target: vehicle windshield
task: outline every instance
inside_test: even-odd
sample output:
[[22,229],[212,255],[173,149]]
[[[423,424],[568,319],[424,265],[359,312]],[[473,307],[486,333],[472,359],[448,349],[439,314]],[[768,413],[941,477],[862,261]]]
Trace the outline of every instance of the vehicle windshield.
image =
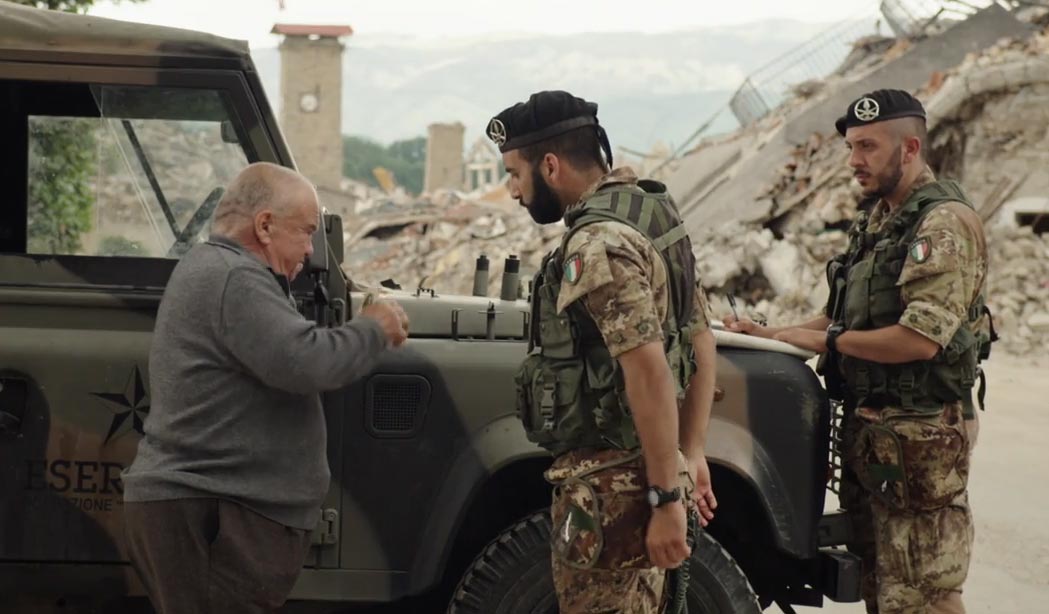
[[222,91],[200,89],[91,86],[91,91],[99,116],[30,115],[29,119],[27,252],[45,254],[160,257],[176,258],[209,233],[210,218],[225,186],[248,162],[233,115]]

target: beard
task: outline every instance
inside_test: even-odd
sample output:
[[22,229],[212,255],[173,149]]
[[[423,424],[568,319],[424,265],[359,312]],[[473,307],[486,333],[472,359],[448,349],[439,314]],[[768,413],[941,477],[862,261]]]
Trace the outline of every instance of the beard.
[[557,196],[548,185],[537,168],[532,168],[532,179],[533,195],[530,202],[526,203],[522,200],[522,204],[527,208],[529,213],[535,222],[539,224],[550,224],[559,221],[563,216],[561,204]]
[[901,150],[897,149],[882,172],[876,175],[872,176],[873,181],[873,185],[863,191],[865,197],[878,199],[886,197],[894,191],[903,177],[902,158]]

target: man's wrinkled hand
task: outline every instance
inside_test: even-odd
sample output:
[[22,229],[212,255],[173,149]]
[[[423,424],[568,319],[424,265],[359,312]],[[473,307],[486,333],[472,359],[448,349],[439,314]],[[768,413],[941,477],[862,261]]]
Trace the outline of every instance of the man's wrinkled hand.
[[799,328],[790,328],[781,331],[773,337],[775,340],[782,341],[803,349],[818,353],[823,353],[827,351],[826,344],[826,333],[822,331],[811,330]]
[[692,495],[692,500],[699,512],[700,521],[702,526],[706,527],[713,518],[718,504],[713,491],[708,463],[704,454],[700,452],[688,457],[687,462],[689,471],[694,483],[694,489]]
[[389,341],[392,347],[398,347],[406,341],[408,336],[409,320],[407,315],[398,303],[387,300],[379,300],[361,309],[361,316],[373,319],[378,322],[383,332]]
[[763,327],[748,318],[737,319],[734,315],[724,316],[722,321],[726,329],[732,332],[757,336],[762,336]]
[[656,566],[662,569],[671,569],[679,567],[690,555],[690,550],[687,543],[687,519],[685,507],[681,502],[671,502],[659,508],[653,509],[646,533],[646,546],[650,561]]

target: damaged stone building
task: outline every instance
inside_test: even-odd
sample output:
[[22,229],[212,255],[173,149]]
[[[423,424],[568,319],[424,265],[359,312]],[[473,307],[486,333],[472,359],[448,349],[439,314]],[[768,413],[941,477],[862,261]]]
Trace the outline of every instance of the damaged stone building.
[[[996,3],[961,14],[941,11],[914,18],[906,0],[892,0],[880,6],[892,36],[864,35],[853,40],[845,57],[828,73],[798,76],[790,89],[761,97],[761,81],[748,78],[731,104],[742,127],[733,133],[709,137],[677,156],[649,156],[633,164],[667,183],[694,238],[700,274],[716,317],[729,312],[726,297],[734,294],[745,311],[778,322],[798,321],[821,309],[826,299],[825,263],[846,246],[846,232],[858,210],[859,194],[846,163],[847,153],[832,124],[847,103],[865,92],[886,86],[912,90],[925,103],[929,116],[931,166],[939,176],[962,181],[987,227],[991,258],[987,297],[1006,352],[1045,355],[1049,339],[1049,14],[1048,8]],[[413,202],[374,207],[347,228],[357,229],[347,240],[347,270],[357,282],[372,284],[391,278],[407,289],[424,287],[447,293],[470,293],[474,260],[482,251],[491,259],[490,294],[497,293],[502,258],[512,253],[522,258],[522,278],[536,269],[543,254],[557,244],[562,227],[537,227],[501,185],[485,187],[469,192],[441,189]],[[777,75],[792,75],[785,67],[772,66]]]

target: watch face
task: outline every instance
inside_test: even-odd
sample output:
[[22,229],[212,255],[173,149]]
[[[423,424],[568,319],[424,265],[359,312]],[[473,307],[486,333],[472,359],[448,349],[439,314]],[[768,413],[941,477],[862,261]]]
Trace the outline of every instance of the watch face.
[[319,103],[317,96],[311,93],[307,93],[302,95],[300,99],[300,108],[305,112],[313,112],[317,110]]
[[648,503],[649,501],[650,506],[654,507],[658,506],[659,502],[659,497],[655,490],[649,489],[647,493]]

